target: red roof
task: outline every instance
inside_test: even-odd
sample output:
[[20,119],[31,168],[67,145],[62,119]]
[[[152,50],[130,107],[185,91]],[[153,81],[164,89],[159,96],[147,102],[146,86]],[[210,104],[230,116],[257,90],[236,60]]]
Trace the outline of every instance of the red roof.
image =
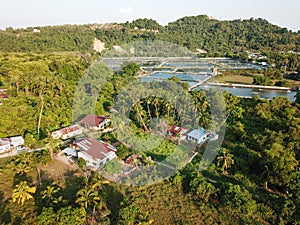
[[73,125],[63,128],[59,130],[54,131],[53,130],[52,135],[65,135],[81,129],[82,129],[79,125],[75,124],[76,125]]
[[5,99],[9,97],[4,93],[0,93],[0,98]]
[[105,117],[101,116],[94,115],[92,114],[88,114],[87,116],[83,118],[80,122],[80,124],[84,125],[88,125],[92,127],[98,127],[105,119]]
[[175,135],[179,133],[180,133],[183,128],[182,127],[172,126],[169,130],[169,132],[173,133]]
[[62,135],[70,133],[75,131],[81,129],[81,127],[77,125],[74,125],[67,127],[60,130],[60,131]]
[[74,142],[73,145],[77,146],[79,149],[85,152],[89,155],[94,159],[101,159],[105,158],[107,153],[116,151],[116,149],[112,146],[102,141],[98,141],[90,138],[83,138],[85,139],[81,139]]

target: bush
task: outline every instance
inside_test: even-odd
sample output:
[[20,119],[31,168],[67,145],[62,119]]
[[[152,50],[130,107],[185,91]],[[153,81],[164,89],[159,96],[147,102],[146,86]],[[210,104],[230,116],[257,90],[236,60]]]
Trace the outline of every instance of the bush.
[[77,163],[79,167],[79,168],[83,169],[86,165],[86,161],[82,158],[78,158]]
[[253,79],[253,84],[256,85],[261,85],[268,86],[273,84],[273,82],[269,78],[261,76],[254,76]]
[[118,174],[122,171],[122,166],[118,160],[117,159],[113,159],[115,160],[109,161],[107,162],[104,167],[105,171],[111,175]]

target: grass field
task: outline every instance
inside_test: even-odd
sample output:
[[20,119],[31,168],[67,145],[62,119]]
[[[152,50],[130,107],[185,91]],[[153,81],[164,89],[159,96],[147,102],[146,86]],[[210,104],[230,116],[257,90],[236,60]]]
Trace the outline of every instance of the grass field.
[[52,163],[46,166],[40,166],[39,168],[41,172],[42,181],[44,179],[46,179],[51,178],[55,180],[59,179],[60,180],[65,178],[66,177],[74,176],[77,175],[81,175],[79,171],[74,169],[68,165],[62,162],[54,159]]
[[[255,73],[252,77],[252,75],[229,75],[217,76],[211,79],[210,82],[228,83],[245,84],[253,84],[253,76],[255,76]],[[300,87],[300,81],[297,81],[289,79],[283,79],[289,82],[290,86],[290,87],[294,88],[295,87]],[[273,80],[274,85],[276,81],[280,81],[278,80]]]
[[252,76],[236,75],[230,75],[228,76],[218,76],[212,79],[211,81],[214,82],[225,83],[229,83],[246,84],[252,84],[253,82],[253,78]]

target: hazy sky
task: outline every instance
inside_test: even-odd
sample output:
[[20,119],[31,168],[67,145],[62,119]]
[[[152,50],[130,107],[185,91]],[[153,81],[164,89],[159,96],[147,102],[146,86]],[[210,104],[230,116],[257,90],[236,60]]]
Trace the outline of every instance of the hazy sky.
[[102,23],[113,22],[124,22],[139,18],[151,18],[157,20],[160,24],[164,25],[168,23],[184,16],[206,14],[215,18],[224,20],[244,18],[264,18],[273,23],[295,31],[300,30],[300,0],[179,0],[147,0],[108,0],[104,1],[100,0],[1,0],[0,13],[0,29],[4,29],[7,27],[22,27],[47,25],[68,24]]

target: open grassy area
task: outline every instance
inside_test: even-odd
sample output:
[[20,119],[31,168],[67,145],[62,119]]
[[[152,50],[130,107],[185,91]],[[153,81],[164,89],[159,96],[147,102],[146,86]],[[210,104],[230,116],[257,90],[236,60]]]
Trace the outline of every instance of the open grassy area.
[[81,175],[80,171],[76,170],[68,165],[58,160],[56,160],[54,159],[52,163],[46,166],[40,166],[41,176],[42,180],[45,179],[51,178],[55,180],[59,179],[60,180],[64,179],[65,177],[69,177],[79,175]]
[[14,179],[12,171],[10,172],[5,169],[8,161],[9,161],[10,158],[1,158],[0,161],[0,178],[1,176],[0,183],[0,202],[5,199],[9,198],[12,193],[13,185],[13,181]]
[[252,84],[253,82],[253,78],[252,76],[238,75],[231,75],[227,76],[220,76],[214,77],[211,81],[211,82],[228,83],[246,84]]
[[227,211],[220,211],[213,207],[210,203],[204,204],[195,200],[190,194],[185,194],[182,190],[175,187],[171,184],[167,182],[162,183],[150,186],[142,190],[134,192],[134,196],[135,202],[144,212],[148,212],[151,218],[153,218],[153,224],[157,225],[182,224],[193,224],[197,225],[218,224],[238,224],[238,220],[233,216],[229,215]]
[[[217,76],[211,79],[210,82],[228,83],[245,84],[253,84],[253,76],[256,76],[256,75],[260,76],[262,75],[256,74],[252,75],[223,75]],[[289,82],[289,86],[293,88],[298,87],[300,87],[300,81],[297,81],[289,79],[282,79]],[[279,80],[273,80],[273,84],[274,84],[278,81],[281,81]]]
[[289,82],[291,87],[293,88],[296,87],[300,87],[300,81],[293,80],[289,79],[283,79]]

